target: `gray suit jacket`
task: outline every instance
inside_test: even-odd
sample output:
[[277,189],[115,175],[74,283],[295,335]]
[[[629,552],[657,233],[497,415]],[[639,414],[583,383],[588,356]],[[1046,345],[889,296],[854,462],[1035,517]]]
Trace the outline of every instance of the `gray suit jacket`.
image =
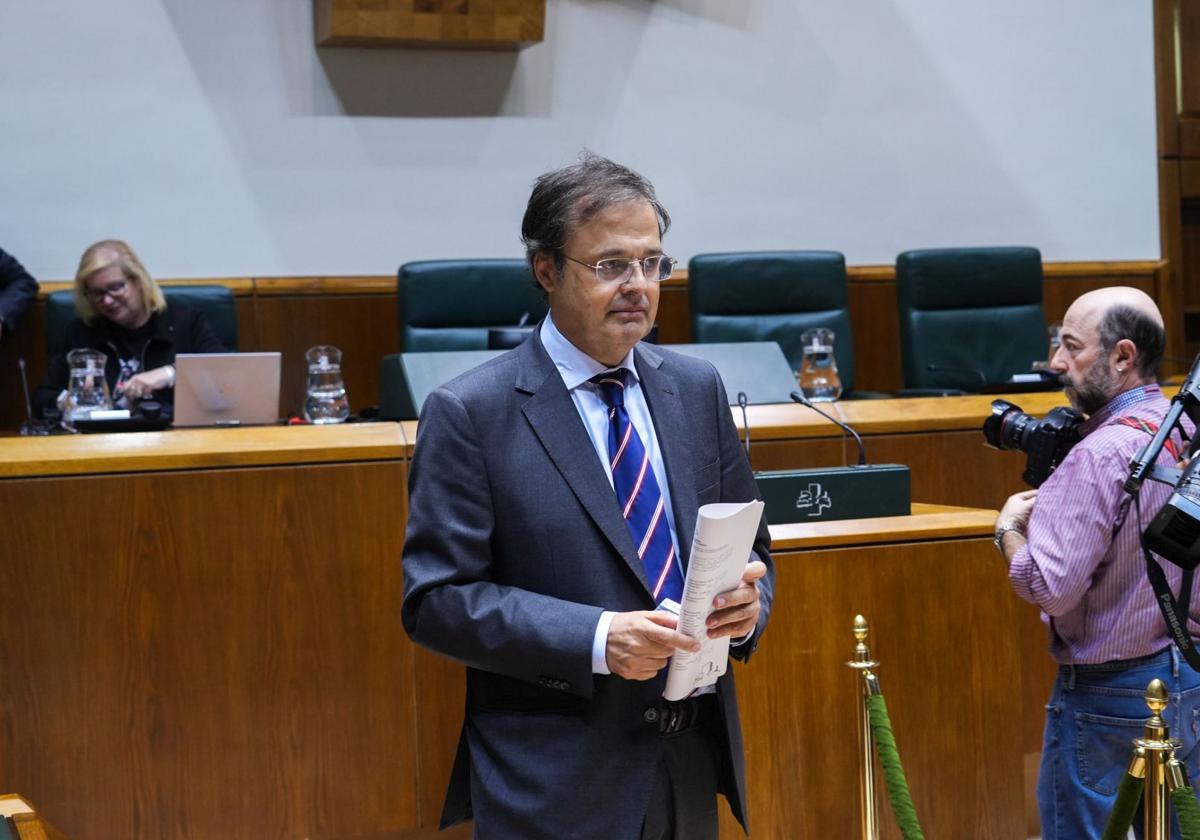
[[[591,673],[591,645],[601,611],[653,610],[655,604],[612,489],[567,389],[536,334],[520,347],[453,380],[429,396],[423,407],[410,478],[410,509],[403,560],[405,577],[402,622],[414,641],[468,666],[465,722],[442,816],[443,827],[475,816],[479,836],[489,838],[637,838],[661,748],[655,725],[645,722],[644,711],[661,698],[666,672],[645,683]],[[664,457],[682,557],[688,558],[698,506],[712,502],[742,502],[758,497],[754,481],[731,418],[723,385],[711,364],[640,343],[634,356]],[[745,824],[744,766],[732,672],[717,683],[725,725],[722,787],[736,816]],[[771,570],[759,584],[763,609],[753,637],[734,654],[744,659],[752,653],[770,612],[774,577],[765,522],[761,524],[753,552]]]

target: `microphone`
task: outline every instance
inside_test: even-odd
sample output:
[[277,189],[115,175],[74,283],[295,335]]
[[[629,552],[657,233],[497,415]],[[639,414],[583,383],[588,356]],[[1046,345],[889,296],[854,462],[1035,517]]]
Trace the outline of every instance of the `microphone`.
[[851,435],[857,443],[859,452],[858,466],[867,466],[867,461],[863,441],[857,432],[848,425],[823,411],[814,404],[799,391],[792,391],[790,395],[792,400],[815,411],[822,416],[839,426]]
[[18,361],[22,384],[23,388],[23,392],[28,421],[32,421],[33,415],[30,394],[28,386],[26,371],[26,362],[23,357],[19,357]]
[[978,379],[981,387],[985,387],[988,383],[985,375],[980,369],[965,367],[946,366],[934,364],[928,364],[926,367],[927,372],[936,373],[946,373],[960,375],[966,374]]
[[747,411],[748,398],[744,391],[739,391],[737,395],[738,405],[741,407],[743,420],[744,440],[744,446],[748,461],[750,460],[750,428],[748,424]]
[[33,416],[31,401],[26,372],[26,363],[24,357],[19,357],[18,361],[26,409],[27,419],[20,429],[21,434],[27,436],[48,436],[56,423],[44,419],[36,421]]

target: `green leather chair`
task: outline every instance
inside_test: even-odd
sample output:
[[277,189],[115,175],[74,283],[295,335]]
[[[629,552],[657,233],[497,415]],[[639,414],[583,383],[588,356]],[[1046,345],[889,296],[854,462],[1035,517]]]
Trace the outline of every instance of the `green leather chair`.
[[906,251],[895,262],[904,386],[908,389],[958,389],[976,391],[986,386],[1004,382],[1013,374],[1029,372],[1033,362],[1046,358],[1048,343],[1045,315],[1042,304],[1043,276],[1040,252],[1033,247],[988,247]]
[[[160,286],[169,305],[177,304],[203,313],[215,333],[224,345],[232,351],[237,350],[237,321],[234,297],[230,289],[217,285],[202,285],[170,286]],[[70,349],[62,346],[68,327],[76,317],[72,290],[52,292],[46,299],[46,330],[48,351],[52,356]]]
[[532,325],[545,315],[547,307],[543,294],[536,286],[527,263],[523,260],[484,260],[445,260],[412,262],[402,265],[398,272],[398,309],[401,349],[406,352],[480,350],[488,349],[488,328],[514,326],[523,320]]
[[845,261],[841,253],[830,251],[778,251],[701,254],[689,260],[688,277],[693,341],[698,343],[776,341],[794,370],[799,369],[803,354],[801,334],[809,328],[828,327],[835,332],[835,355],[844,392],[848,395],[854,390],[853,336],[850,318]]

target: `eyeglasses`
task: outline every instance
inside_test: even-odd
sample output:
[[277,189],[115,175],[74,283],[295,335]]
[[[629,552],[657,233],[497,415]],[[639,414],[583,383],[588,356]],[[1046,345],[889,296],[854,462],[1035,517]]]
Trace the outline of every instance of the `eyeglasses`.
[[95,288],[85,288],[84,292],[84,296],[93,302],[100,302],[104,297],[118,298],[123,297],[127,288],[128,282],[124,280],[120,280],[103,287]]
[[630,278],[635,265],[640,266],[644,278],[650,282],[662,282],[672,275],[676,260],[665,255],[654,256],[641,259],[612,258],[600,260],[593,265],[571,257],[563,253],[563,257],[571,261],[594,270],[597,280],[602,283],[624,283]]

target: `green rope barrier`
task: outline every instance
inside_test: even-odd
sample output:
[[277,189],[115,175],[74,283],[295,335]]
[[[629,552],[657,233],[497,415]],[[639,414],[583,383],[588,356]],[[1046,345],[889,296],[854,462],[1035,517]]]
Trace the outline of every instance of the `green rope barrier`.
[[1131,826],[1144,789],[1144,779],[1126,773],[1123,778],[1118,789],[1116,800],[1103,834],[1101,840],[1125,840]]
[[1171,791],[1171,797],[1178,819],[1183,840],[1200,840],[1200,806],[1197,802],[1195,791],[1189,784]]
[[904,840],[924,840],[924,835],[918,820],[896,746],[895,740],[883,695],[871,695],[866,700],[872,732],[876,745],[882,768],[891,806]]

